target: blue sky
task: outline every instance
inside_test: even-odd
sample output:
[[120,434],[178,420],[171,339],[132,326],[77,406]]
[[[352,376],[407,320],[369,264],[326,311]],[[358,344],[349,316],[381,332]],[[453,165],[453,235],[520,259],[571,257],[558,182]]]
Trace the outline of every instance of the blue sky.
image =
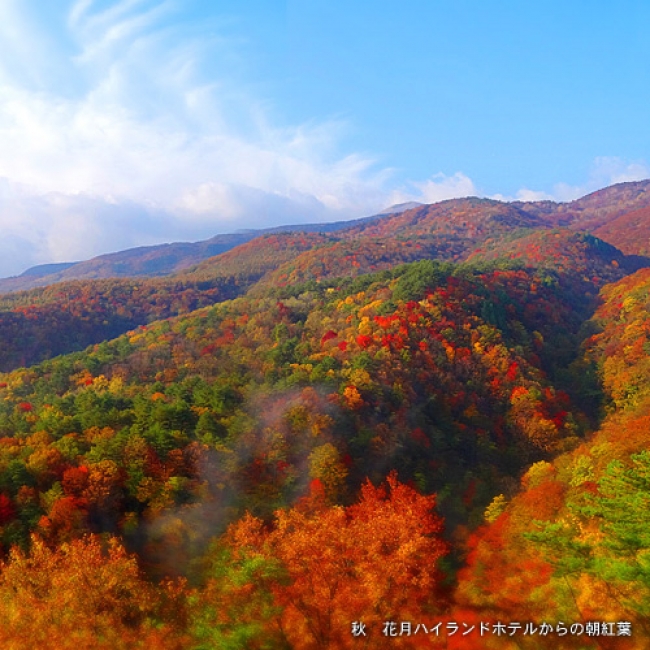
[[175,240],[193,240],[240,228],[365,216],[394,203],[410,200],[429,202],[464,195],[568,200],[612,183],[650,177],[649,137],[650,4],[644,1],[601,2],[427,1],[260,0],[200,2],[193,0],[0,0],[0,275],[14,274],[35,263],[78,259],[131,246]]

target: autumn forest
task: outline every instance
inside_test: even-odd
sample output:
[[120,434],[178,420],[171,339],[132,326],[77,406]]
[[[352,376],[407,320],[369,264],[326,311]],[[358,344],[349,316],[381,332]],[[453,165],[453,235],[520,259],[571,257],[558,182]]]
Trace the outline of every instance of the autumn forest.
[[618,184],[568,203],[456,199],[345,223],[261,232],[191,248],[137,250],[114,264],[106,259],[67,268],[64,277],[32,274],[26,284],[13,278],[0,301],[0,646],[7,650],[45,649],[250,650],[392,649],[639,650],[650,647],[650,256],[650,180]]

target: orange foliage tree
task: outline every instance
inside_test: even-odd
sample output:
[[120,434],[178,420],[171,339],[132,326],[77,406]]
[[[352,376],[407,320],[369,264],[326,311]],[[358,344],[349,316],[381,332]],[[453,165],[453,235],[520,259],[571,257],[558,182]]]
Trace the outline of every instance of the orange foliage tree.
[[[169,585],[160,591],[141,577],[136,562],[114,538],[109,541],[106,548],[98,536],[89,536],[62,545],[53,551],[38,537],[33,537],[31,552],[27,556],[15,546],[8,560],[0,566],[0,646],[8,650],[23,650],[27,648],[41,648],[45,650],[122,650],[142,648],[157,650],[179,650],[187,646],[180,632],[183,625],[179,585]],[[158,623],[163,617],[169,622],[163,625]]]
[[[435,497],[421,495],[411,487],[400,483],[393,472],[379,488],[365,482],[358,503],[349,507],[329,506],[319,482],[315,482],[311,495],[293,508],[276,512],[274,528],[267,530],[261,520],[248,515],[230,528],[222,542],[220,557],[240,565],[275,567],[275,579],[269,579],[269,570],[265,571],[264,591],[253,584],[243,585],[241,579],[226,581],[221,566],[219,583],[214,579],[208,583],[201,602],[202,607],[209,606],[217,619],[211,628],[203,627],[204,636],[211,632],[215,647],[230,647],[242,626],[251,626],[251,621],[242,620],[242,612],[261,612],[261,606],[253,607],[251,602],[268,600],[265,611],[268,618],[255,643],[248,639],[247,647],[266,648],[262,639],[276,638],[276,643],[300,650],[354,647],[359,641],[351,632],[353,622],[364,623],[371,647],[413,647],[414,639],[383,637],[382,630],[385,620],[416,620],[419,616],[436,613],[441,605],[440,576],[437,564],[448,548],[439,536],[443,521],[433,513]],[[227,620],[227,611],[213,606],[217,601],[226,604],[236,615]]]

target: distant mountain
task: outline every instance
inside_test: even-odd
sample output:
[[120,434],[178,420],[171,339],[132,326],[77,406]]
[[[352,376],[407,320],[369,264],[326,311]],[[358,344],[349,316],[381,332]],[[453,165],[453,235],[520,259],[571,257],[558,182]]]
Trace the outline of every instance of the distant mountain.
[[179,279],[207,280],[211,281],[217,278],[235,277],[246,283],[255,282],[265,275],[307,251],[318,250],[339,240],[328,234],[299,232],[299,233],[270,233],[259,236],[228,251],[204,260],[197,265],[176,274]]
[[[204,260],[231,250],[264,235],[293,232],[333,234],[342,239],[400,237],[409,238],[426,236],[435,238],[436,258],[461,260],[484,241],[510,235],[514,231],[567,227],[574,230],[589,230],[616,246],[619,241],[626,246],[624,252],[644,255],[650,250],[650,224],[645,226],[650,204],[650,180],[617,184],[571,202],[559,203],[551,201],[506,203],[489,199],[472,198],[454,199],[430,205],[411,202],[394,205],[375,215],[347,221],[290,225],[218,235],[207,240],[193,243],[176,243],[136,248],[99,256],[82,262],[42,265],[29,269],[19,276],[0,280],[0,294],[76,279],[94,279],[114,277],[165,276],[193,267]],[[628,234],[632,226],[637,234],[633,237]],[[232,260],[214,262],[231,264]],[[638,213],[626,219],[625,214]],[[433,240],[426,245],[435,246]]]
[[[194,243],[176,243],[134,248],[119,252],[102,255],[89,260],[71,264],[45,265],[28,270],[18,277],[0,279],[0,293],[23,290],[69,280],[140,276],[151,277],[167,275],[196,264],[202,260],[233,248],[256,237],[258,233],[218,235],[210,239]],[[59,266],[53,273],[45,274],[38,272],[38,268],[45,268],[49,266]]]
[[38,265],[30,268],[25,271],[18,277],[22,278],[31,277],[36,278],[50,275],[61,272],[77,264],[77,262],[65,262],[63,263],[55,263]]
[[477,243],[489,237],[495,237],[521,229],[536,229],[549,227],[547,222],[538,216],[532,215],[514,205],[489,199],[468,198],[449,200],[434,204],[422,206],[376,220],[356,225],[342,232],[341,236],[348,238],[381,237],[409,237],[432,236],[439,239],[441,248],[445,248],[444,241],[458,248],[460,258],[463,251],[473,249]]
[[240,245],[267,234],[294,232],[317,233],[335,232],[378,219],[380,214],[353,220],[318,224],[304,224],[289,226],[279,226],[266,229],[240,231],[235,233],[218,235],[207,240],[191,243],[185,242],[139,247],[102,255],[82,262],[39,265],[28,269],[19,276],[0,279],[0,294],[24,290],[70,280],[93,279],[120,277],[154,277],[168,275],[194,266],[202,261],[230,250]]
[[423,206],[424,204],[415,201],[405,202],[406,203],[395,204],[381,211],[378,215],[382,215],[397,214],[401,213],[405,211]]
[[564,203],[558,203],[550,201],[534,202],[515,202],[511,204],[533,215],[538,216],[554,226],[566,226],[576,230],[584,230],[593,231],[614,219],[620,216],[643,207],[650,206],[650,180],[620,183],[597,191],[576,200]]
[[397,240],[393,238],[370,238],[334,241],[301,253],[270,272],[251,290],[251,295],[258,295],[271,288],[305,283],[312,281],[319,282],[328,278],[345,277],[352,278],[365,274],[392,268],[398,265],[425,259],[447,259],[452,257],[448,247],[441,249],[439,240],[431,237],[420,237],[407,240]]

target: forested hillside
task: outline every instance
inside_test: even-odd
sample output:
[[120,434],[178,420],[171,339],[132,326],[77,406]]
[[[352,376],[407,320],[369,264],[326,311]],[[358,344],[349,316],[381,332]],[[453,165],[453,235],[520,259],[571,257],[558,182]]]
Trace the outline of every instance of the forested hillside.
[[[596,332],[584,341],[582,365],[593,369],[604,387],[603,420],[598,430],[572,451],[551,461],[534,463],[521,479],[521,491],[496,496],[486,513],[486,524],[478,529],[469,542],[468,566],[461,571],[456,599],[461,607],[480,610],[497,619],[522,612],[536,620],[571,620],[608,622],[615,635],[618,621],[629,621],[636,629],[636,640],[620,647],[646,647],[650,633],[648,618],[649,595],[648,568],[648,504],[650,498],[648,442],[650,381],[648,370],[650,278],[646,269],[602,290],[602,303],[591,320]],[[613,639],[599,640],[599,647],[618,647]],[[539,577],[530,580],[531,572]]]
[[633,257],[572,224],[595,218],[601,230],[644,201],[644,184],[629,183],[568,204],[511,204],[474,198],[418,207],[333,232],[269,233],[167,277],[69,281],[0,297],[0,537],[0,644],[6,648],[302,649],[335,648],[647,649],[650,636],[647,431],[650,420],[650,271],[639,247]]

